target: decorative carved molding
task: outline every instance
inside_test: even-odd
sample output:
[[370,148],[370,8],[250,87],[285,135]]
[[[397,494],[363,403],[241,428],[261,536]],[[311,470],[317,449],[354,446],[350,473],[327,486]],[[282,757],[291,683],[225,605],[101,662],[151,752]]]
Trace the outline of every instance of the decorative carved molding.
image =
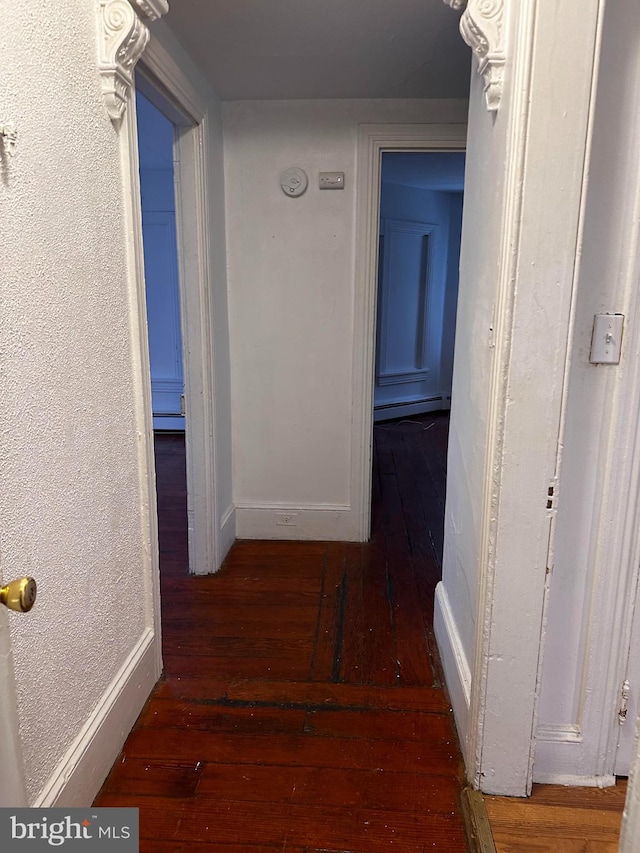
[[129,93],[133,84],[133,74],[135,67],[149,40],[149,32],[140,15],[151,21],[155,20],[168,11],[168,0],[99,0],[100,51],[99,68],[102,79],[102,88],[108,113],[113,122],[119,124],[127,105]]
[[484,90],[488,109],[493,112],[499,108],[503,90],[504,70],[506,59],[503,34],[504,0],[442,0],[448,5],[457,10],[464,9],[460,22],[460,31],[464,40],[471,48],[478,60],[478,72],[483,76],[485,83]]

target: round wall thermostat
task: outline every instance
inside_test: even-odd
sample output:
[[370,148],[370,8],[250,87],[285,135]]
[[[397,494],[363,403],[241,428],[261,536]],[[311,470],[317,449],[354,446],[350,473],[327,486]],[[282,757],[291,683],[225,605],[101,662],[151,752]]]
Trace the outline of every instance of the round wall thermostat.
[[293,197],[301,196],[307,188],[308,184],[308,179],[306,173],[301,169],[297,167],[291,167],[283,172],[280,179],[280,184],[283,191],[286,195]]

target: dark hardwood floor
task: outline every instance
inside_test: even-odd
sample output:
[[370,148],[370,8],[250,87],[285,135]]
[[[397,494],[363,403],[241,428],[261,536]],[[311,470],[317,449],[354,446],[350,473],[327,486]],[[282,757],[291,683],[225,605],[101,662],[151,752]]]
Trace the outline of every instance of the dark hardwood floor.
[[187,562],[184,444],[179,436],[156,437],[165,673],[139,719],[95,804],[101,806],[139,806],[142,853],[174,853],[191,850],[215,853],[352,853],[466,851],[459,796],[463,781],[461,761],[448,700],[443,690],[432,626],[434,589],[440,574],[448,417],[436,414],[376,426],[372,542],[365,544],[237,541],[218,575],[188,577]]

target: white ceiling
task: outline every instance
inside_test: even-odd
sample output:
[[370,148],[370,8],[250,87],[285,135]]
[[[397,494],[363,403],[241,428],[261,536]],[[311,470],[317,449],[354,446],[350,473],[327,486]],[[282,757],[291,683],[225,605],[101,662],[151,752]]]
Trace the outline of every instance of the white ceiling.
[[165,20],[223,100],[347,98],[467,98],[469,89],[470,53],[457,31],[459,15],[440,0],[170,0],[170,10]]

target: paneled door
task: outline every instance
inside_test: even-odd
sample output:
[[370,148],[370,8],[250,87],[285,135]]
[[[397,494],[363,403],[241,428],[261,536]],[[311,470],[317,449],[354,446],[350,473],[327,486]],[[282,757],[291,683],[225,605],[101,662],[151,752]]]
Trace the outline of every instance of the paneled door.
[[378,303],[376,369],[374,402],[375,420],[443,408],[440,369],[444,304],[444,289],[441,276],[436,275],[444,260],[438,257],[437,224],[384,219],[381,223],[380,268]]
[[[0,740],[0,808],[26,806],[26,799],[21,744],[19,735],[16,693],[9,627],[9,615],[6,609],[0,605],[0,720],[2,720],[2,734]],[[0,587],[2,584],[2,572],[0,566]],[[13,618],[25,618],[21,615]]]
[[636,595],[630,645],[627,661],[625,677],[620,689],[619,735],[614,773],[617,776],[628,776],[634,755],[634,739],[640,702],[640,585],[636,590]]

